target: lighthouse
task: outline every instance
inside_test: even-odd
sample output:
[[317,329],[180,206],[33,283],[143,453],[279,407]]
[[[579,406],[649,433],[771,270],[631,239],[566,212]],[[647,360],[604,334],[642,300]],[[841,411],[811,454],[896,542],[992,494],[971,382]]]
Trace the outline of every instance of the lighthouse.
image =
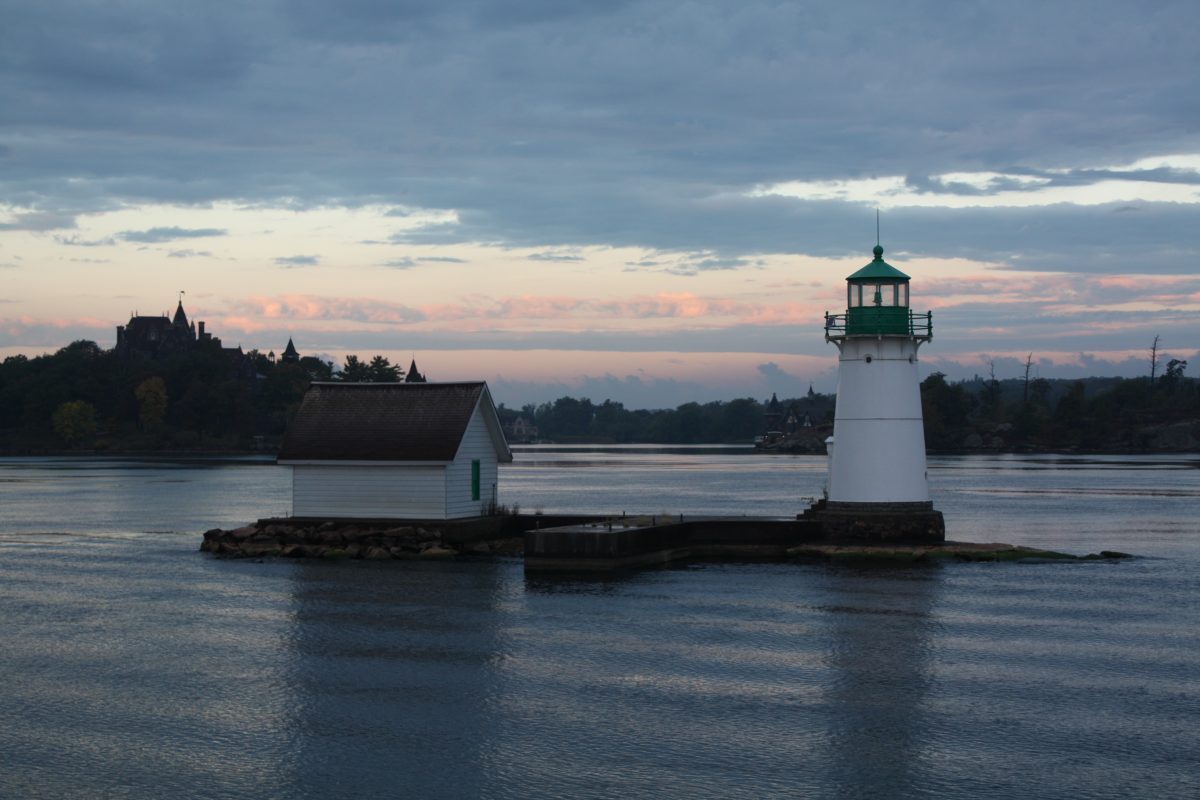
[[918,371],[918,347],[932,339],[932,312],[916,313],[910,309],[910,277],[883,260],[883,247],[876,245],[873,260],[847,278],[847,312],[825,315],[825,338],[839,349],[838,387],[833,437],[829,447],[828,499],[821,516],[826,538],[862,541],[926,542],[945,540],[944,522],[940,511],[934,511],[929,495]]

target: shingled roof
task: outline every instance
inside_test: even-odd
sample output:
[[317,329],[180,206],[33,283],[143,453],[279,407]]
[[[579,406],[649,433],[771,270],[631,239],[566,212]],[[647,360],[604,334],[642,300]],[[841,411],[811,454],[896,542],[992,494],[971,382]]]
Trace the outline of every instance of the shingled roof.
[[500,461],[511,461],[511,454],[505,442],[485,383],[355,383],[317,382],[312,384],[286,434],[278,457],[278,461],[388,461],[449,462],[454,459],[475,407],[484,399],[482,411]]

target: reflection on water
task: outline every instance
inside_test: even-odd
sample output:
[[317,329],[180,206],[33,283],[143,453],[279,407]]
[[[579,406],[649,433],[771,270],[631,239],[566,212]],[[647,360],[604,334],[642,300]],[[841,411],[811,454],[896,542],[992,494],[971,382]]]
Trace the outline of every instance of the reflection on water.
[[831,780],[841,796],[868,797],[885,787],[896,796],[919,794],[925,779],[918,770],[925,760],[929,722],[923,715],[931,679],[928,661],[937,626],[934,610],[942,573],[936,570],[836,572],[827,585],[836,605],[827,607],[824,618],[829,629],[831,677],[829,687],[828,756],[832,769]]
[[497,694],[497,666],[505,657],[496,605],[502,592],[501,573],[494,564],[450,565],[411,564],[405,569],[362,563],[337,565],[305,564],[294,573],[294,623],[288,645],[294,653],[292,730],[296,747],[288,797],[372,797],[400,781],[405,794],[415,797],[482,796],[486,787],[482,750],[495,733],[490,710]]
[[[1191,798],[1199,795],[1200,709],[1200,534],[1195,517],[1200,481],[1193,459],[1052,459],[982,456],[933,462],[936,499],[958,539],[1025,541],[1080,552],[1122,548],[1156,557],[1118,563],[945,565],[941,567],[860,570],[793,564],[692,565],[597,581],[525,578],[519,561],[440,563],[222,561],[195,552],[203,528],[253,519],[264,502],[287,502],[286,471],[264,465],[0,460],[0,730],[0,797],[490,797],[676,797]],[[546,509],[692,507],[735,514],[751,497],[762,513],[787,513],[822,475],[823,459],[715,453],[588,454],[589,465],[558,471],[556,460],[583,458],[541,450],[532,461],[517,460],[501,479],[509,496]]]

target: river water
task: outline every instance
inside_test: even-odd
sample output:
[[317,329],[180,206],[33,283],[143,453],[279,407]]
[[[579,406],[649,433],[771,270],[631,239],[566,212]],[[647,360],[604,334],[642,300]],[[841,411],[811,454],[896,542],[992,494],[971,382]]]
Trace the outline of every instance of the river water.
[[[856,569],[815,564],[692,565],[594,581],[525,579],[520,562],[400,563],[220,560],[197,552],[201,531],[288,511],[289,472],[257,460],[2,459],[0,463],[0,792],[2,798],[473,798],[854,798],[1196,798],[1200,785],[1200,457],[981,456],[931,459],[930,483],[952,539],[1030,544],[1079,553],[1115,548],[1141,556],[1129,561]],[[544,448],[522,451],[501,473],[502,500],[528,510],[790,515],[821,490],[823,458],[754,455],[738,449]]]

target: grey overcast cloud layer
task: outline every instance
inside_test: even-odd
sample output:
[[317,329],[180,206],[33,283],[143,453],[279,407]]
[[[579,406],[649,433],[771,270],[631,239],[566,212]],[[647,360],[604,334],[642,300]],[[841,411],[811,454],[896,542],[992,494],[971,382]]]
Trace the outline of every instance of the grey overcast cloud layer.
[[[297,206],[381,203],[458,212],[460,222],[415,230],[413,240],[478,241],[531,246],[633,245],[664,250],[707,250],[729,259],[764,252],[839,255],[862,250],[863,207],[856,203],[749,195],[755,187],[786,181],[828,181],[902,175],[909,190],[971,197],[1026,185],[1003,179],[986,188],[949,184],[933,176],[961,171],[1036,176],[1052,185],[1091,185],[1142,157],[1197,152],[1200,5],[1195,2],[922,2],[902,3],[658,2],[306,0],[195,3],[2,0],[0,9],[0,187],[5,202],[38,211],[18,219],[41,229],[70,229],[73,215],[136,202],[204,203],[226,199]],[[922,256],[964,255],[1041,270],[1117,271],[1134,259],[1142,272],[1179,273],[1195,270],[1194,207],[1163,202],[1040,208],[907,208],[888,214],[886,225]],[[1158,169],[1121,173],[1125,180],[1196,183],[1197,173]]]
[[[785,322],[737,308],[737,321],[714,324],[638,284],[626,297],[587,303],[587,291],[614,276],[588,272],[597,248],[631,248],[614,269],[657,280],[672,297],[727,276],[754,285],[774,255],[867,258],[874,207],[883,206],[883,244],[899,266],[918,258],[971,258],[972,290],[922,275],[923,299],[967,295],[936,310],[943,337],[928,362],[958,377],[978,369],[966,355],[1023,351],[1082,353],[1079,364],[1045,369],[1063,376],[1090,369],[1087,351],[1131,352],[1160,334],[1178,356],[1196,358],[1200,204],[1200,1],[863,2],[540,0],[177,0],[0,0],[0,207],[1,234],[63,245],[63,262],[121,266],[121,245],[160,254],[177,271],[235,262],[249,275],[260,261],[303,297],[212,300],[211,308],[257,324],[227,335],[281,342],[303,330],[302,348],[538,349],[755,354],[758,376],[783,393],[808,381],[774,354],[833,358],[818,331],[795,324],[826,297],[810,293]],[[234,249],[248,235],[235,218],[127,218],[99,234],[88,215],[157,205],[199,208],[223,204],[256,209],[373,209],[396,226],[346,236],[379,248],[368,267],[414,287],[433,270],[447,286],[461,280],[465,299],[427,301],[416,290],[363,298],[347,276],[326,293],[311,287],[344,264],[309,241],[276,240],[255,250]],[[544,297],[514,311],[522,297],[485,296],[471,285],[471,270],[503,269],[505,248],[522,249],[521,263],[579,277],[581,298]],[[111,336],[107,318],[52,320],[13,314],[0,329],[0,346],[56,346],[74,338]],[[619,391],[636,404],[702,398],[700,383],[591,371],[581,391]],[[791,288],[840,282],[810,263],[787,281],[756,284],[785,303]],[[565,376],[504,383],[527,399],[570,383]],[[403,327],[453,313],[478,325],[459,331]],[[641,313],[674,323],[660,326],[589,325],[588,319],[634,320]],[[11,248],[0,252],[8,277],[35,271]],[[701,287],[693,300],[719,309],[721,299]],[[264,304],[286,311],[283,317],[262,320]],[[1129,200],[1112,186],[1143,187]],[[561,321],[586,311],[575,328]]]

